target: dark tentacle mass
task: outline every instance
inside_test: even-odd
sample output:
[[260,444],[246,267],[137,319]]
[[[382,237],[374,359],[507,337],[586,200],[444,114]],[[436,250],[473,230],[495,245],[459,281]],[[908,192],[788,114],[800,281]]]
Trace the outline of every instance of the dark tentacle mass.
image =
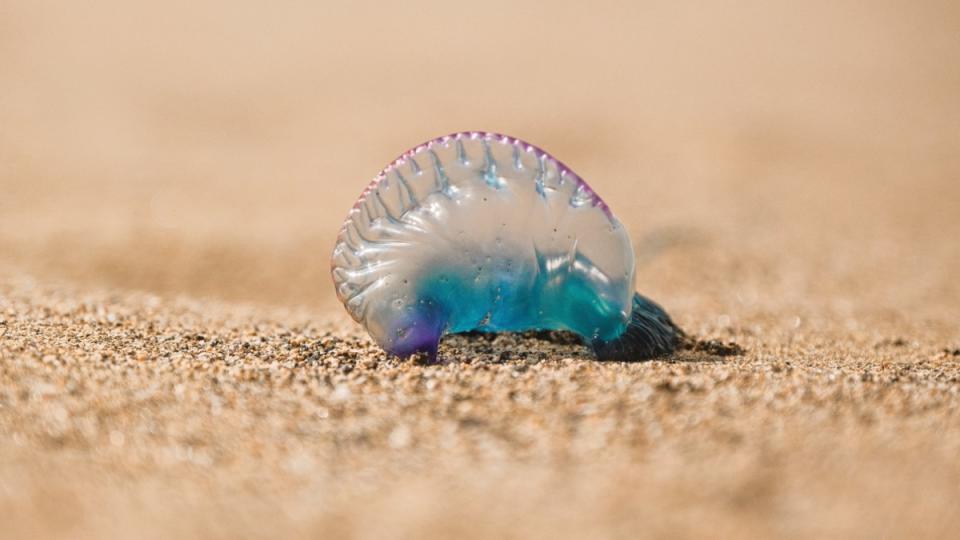
[[635,361],[646,360],[670,354],[681,344],[684,333],[671,319],[661,306],[636,292],[634,296],[631,319],[625,332],[615,340],[594,340],[591,345],[599,360],[622,361]]

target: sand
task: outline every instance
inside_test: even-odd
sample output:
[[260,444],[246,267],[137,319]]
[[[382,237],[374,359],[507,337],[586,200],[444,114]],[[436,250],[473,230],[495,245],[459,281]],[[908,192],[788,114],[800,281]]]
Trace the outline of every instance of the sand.
[[[952,3],[892,2],[683,6],[673,3],[564,5],[404,3],[405,7],[167,3],[162,8],[119,2],[78,9],[40,2],[11,2],[0,17],[0,360],[0,538],[470,537],[951,537],[960,525],[960,103],[960,13]],[[696,339],[739,345],[742,355],[709,346],[646,363],[598,363],[575,341],[555,335],[454,336],[442,342],[440,366],[387,358],[337,304],[328,275],[328,258],[338,226],[355,198],[382,166],[419,141],[466,128],[501,131],[525,138],[555,154],[590,182],[630,230],[638,259],[638,289],[658,301]]]

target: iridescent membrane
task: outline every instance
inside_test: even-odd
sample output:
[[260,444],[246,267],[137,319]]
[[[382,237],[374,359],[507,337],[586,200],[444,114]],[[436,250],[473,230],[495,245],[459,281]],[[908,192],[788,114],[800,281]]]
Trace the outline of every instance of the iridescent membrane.
[[336,292],[353,318],[364,325],[374,340],[388,352],[402,356],[422,351],[434,357],[442,334],[475,330],[489,332],[538,329],[567,330],[581,335],[603,358],[638,359],[671,351],[680,333],[659,307],[634,293],[634,253],[625,229],[588,185],[568,168],[542,150],[520,140],[496,134],[473,132],[441,137],[414,148],[393,162],[369,185],[350,212],[338,236],[331,263]]

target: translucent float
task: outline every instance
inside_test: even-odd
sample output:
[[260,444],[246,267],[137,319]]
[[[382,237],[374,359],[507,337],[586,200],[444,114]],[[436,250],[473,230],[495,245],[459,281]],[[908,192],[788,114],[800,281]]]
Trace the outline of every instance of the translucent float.
[[361,194],[340,230],[332,255],[331,271],[337,295],[351,315],[385,351],[401,357],[423,352],[435,360],[442,335],[470,331],[493,332],[544,329],[578,333],[602,360],[640,360],[672,353],[683,334],[659,305],[634,292],[634,253],[626,229],[589,185],[565,165],[542,150],[516,138],[485,132],[464,132],[435,139],[409,150],[386,167]]

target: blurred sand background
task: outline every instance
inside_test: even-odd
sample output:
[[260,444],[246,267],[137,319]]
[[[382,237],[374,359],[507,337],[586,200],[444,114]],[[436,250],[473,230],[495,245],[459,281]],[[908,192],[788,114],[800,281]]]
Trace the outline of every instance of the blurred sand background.
[[[0,4],[0,525],[0,537],[447,537],[609,537],[715,535],[950,536],[960,522],[960,138],[960,7],[954,2],[404,2],[400,3],[102,2],[91,5],[9,0]],[[406,148],[441,134],[472,129],[509,133],[544,147],[586,178],[630,229],[639,256],[638,288],[666,306],[683,327],[705,339],[734,340],[749,350],[743,357],[685,353],[670,361],[631,365],[595,363],[577,346],[514,337],[455,339],[445,344],[449,365],[419,366],[385,359],[337,306],[327,261],[338,226],[369,178]]]

